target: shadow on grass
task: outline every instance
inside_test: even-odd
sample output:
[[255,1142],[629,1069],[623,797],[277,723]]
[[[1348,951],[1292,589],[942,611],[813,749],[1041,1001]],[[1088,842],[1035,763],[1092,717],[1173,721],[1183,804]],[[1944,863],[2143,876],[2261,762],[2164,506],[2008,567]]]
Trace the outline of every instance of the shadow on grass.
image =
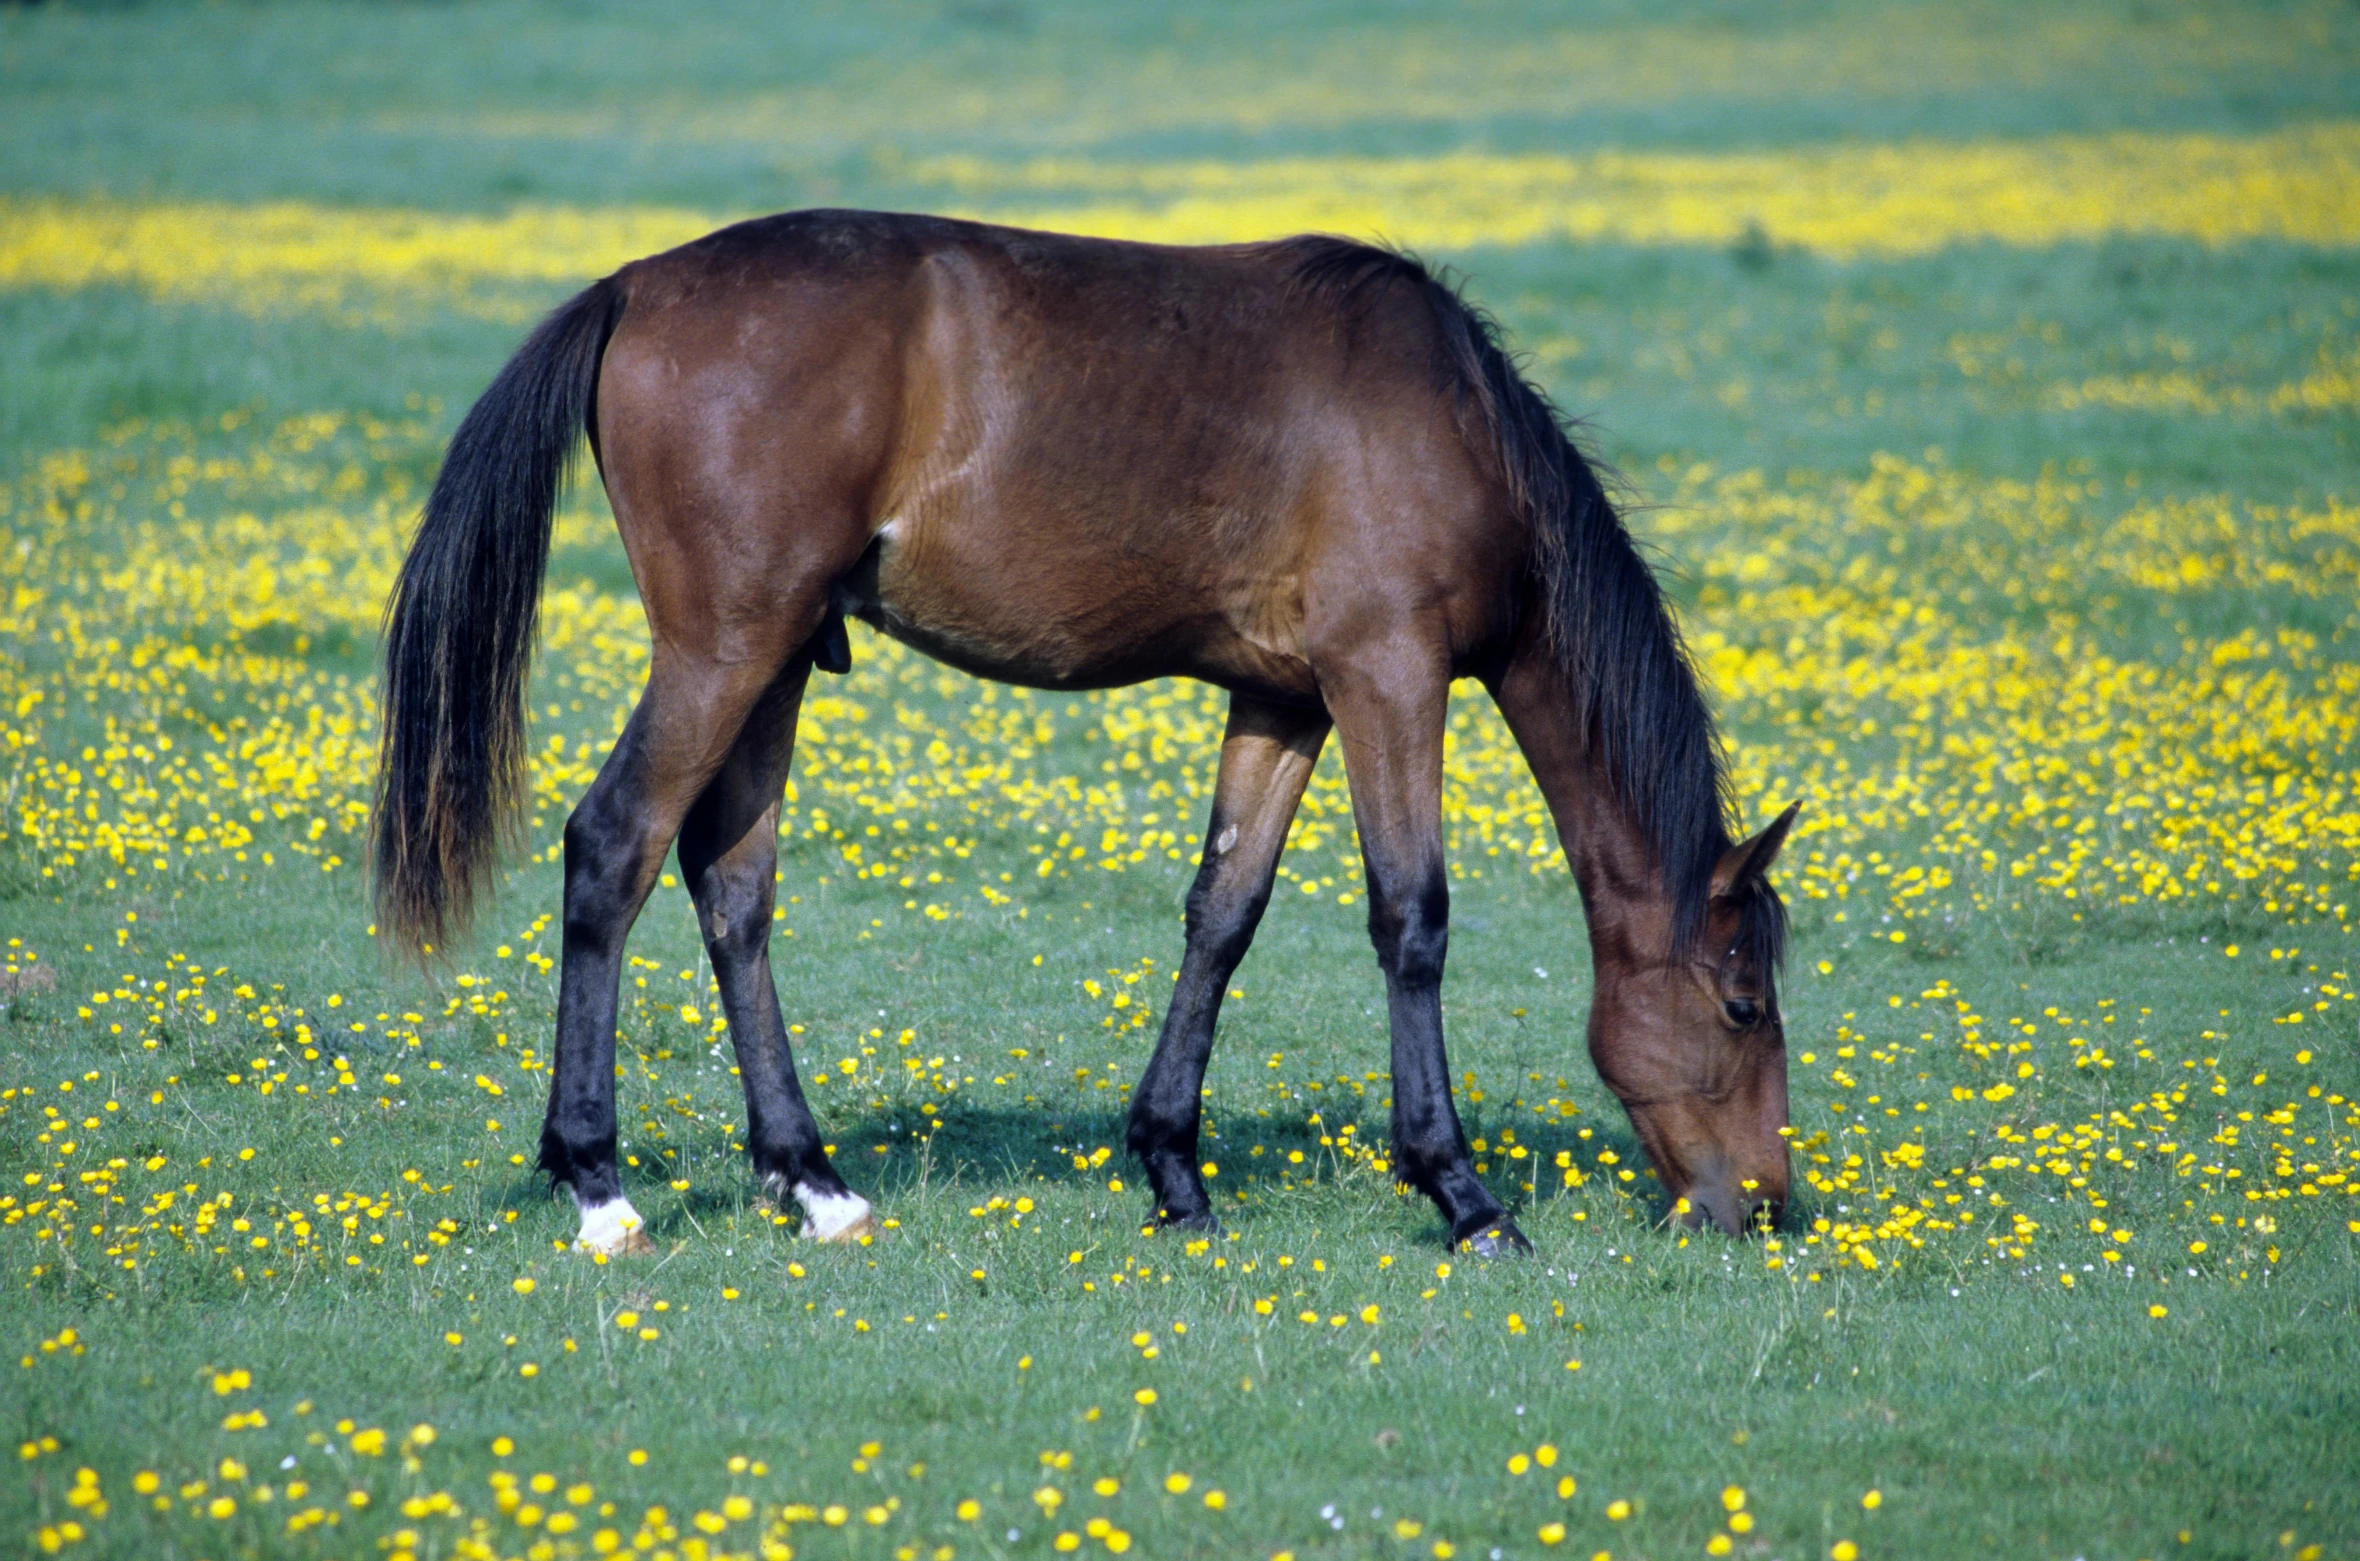
[[[1137,1164],[1122,1147],[1124,1120],[1118,1111],[953,1106],[930,1133],[913,1132],[903,1112],[866,1108],[836,1126],[831,1157],[848,1182],[887,1214],[938,1199],[1105,1191],[1118,1178],[1122,1196],[1137,1199],[1142,1226],[1152,1215]],[[1342,1196],[1348,1184],[1364,1188],[1381,1175],[1363,1159],[1341,1153],[1346,1124],[1351,1142],[1383,1147],[1388,1141],[1381,1111],[1351,1122],[1255,1121],[1249,1136],[1237,1124],[1205,1149],[1221,1167],[1213,1186],[1216,1211],[1235,1219],[1277,1197]],[[623,1168],[625,1191],[649,1216],[648,1234],[659,1242],[697,1235],[703,1221],[747,1217],[770,1202],[752,1174],[740,1133],[636,1150],[642,1163]],[[1558,1153],[1576,1156],[1596,1197],[1603,1177],[1634,1172],[1628,1196],[1644,1201],[1651,1224],[1668,1220],[1671,1211],[1628,1124],[1618,1116],[1611,1122],[1553,1124],[1520,1137],[1523,1158],[1502,1160],[1498,1143],[1477,1158],[1512,1218],[1527,1219],[1564,1192]],[[499,1190],[492,1207],[523,1211],[559,1195],[542,1175],[519,1169]],[[1421,1198],[1414,1240],[1440,1248],[1447,1227]],[[1479,1113],[1468,1120],[1469,1136],[1490,1140]],[[1612,1150],[1618,1163],[1611,1172],[1595,1165],[1600,1150]],[[1791,1205],[1787,1225],[1816,1211]],[[799,1218],[790,1200],[778,1212]]]

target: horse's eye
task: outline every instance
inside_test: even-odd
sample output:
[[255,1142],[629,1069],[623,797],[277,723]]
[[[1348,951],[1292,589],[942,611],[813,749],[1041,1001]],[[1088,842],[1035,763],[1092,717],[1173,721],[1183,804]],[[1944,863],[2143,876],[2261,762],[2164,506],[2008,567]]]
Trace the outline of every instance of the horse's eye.
[[1731,1023],[1740,1028],[1750,1028],[1760,1020],[1762,1012],[1760,1005],[1752,999],[1739,998],[1727,1000],[1724,1004],[1725,1013]]

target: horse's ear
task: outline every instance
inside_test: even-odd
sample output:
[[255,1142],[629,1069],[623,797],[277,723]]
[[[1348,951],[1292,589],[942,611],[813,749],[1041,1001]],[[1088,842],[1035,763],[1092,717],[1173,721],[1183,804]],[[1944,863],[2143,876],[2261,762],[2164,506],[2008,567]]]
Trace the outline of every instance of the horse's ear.
[[1755,836],[1730,848],[1724,853],[1713,874],[1712,897],[1717,900],[1734,898],[1751,885],[1764,877],[1780,850],[1800,810],[1801,802],[1794,802]]

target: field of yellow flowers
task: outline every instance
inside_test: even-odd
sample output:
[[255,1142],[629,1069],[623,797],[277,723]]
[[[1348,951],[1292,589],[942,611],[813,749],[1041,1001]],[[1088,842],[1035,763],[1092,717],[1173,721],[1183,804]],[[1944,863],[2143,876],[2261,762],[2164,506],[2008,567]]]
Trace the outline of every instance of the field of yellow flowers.
[[[691,6],[662,38],[625,9],[0,14],[0,91],[38,111],[0,141],[0,1197],[1,1544],[64,1556],[557,1557],[1771,1557],[2360,1556],[2360,488],[2360,22],[2290,3],[2233,32],[2197,7],[2060,6],[2011,40],[1975,5],[1846,6],[1740,29],[1709,6],[1563,17],[1472,5],[1463,24],[1322,12],[1239,41],[1195,9],[1109,17],[1023,3],[796,16]],[[1559,845],[1501,722],[1471,684],[1451,714],[1452,1061],[1478,1161],[1539,1248],[1513,1265],[1459,1260],[1387,1167],[1383,1017],[1342,766],[1315,774],[1258,949],[1236,976],[1206,1110],[1218,1236],[1148,1235],[1120,1124],[1172,981],[1224,708],[1187,683],[1073,696],[982,685],[855,628],[853,673],[814,686],[782,819],[776,966],[802,1069],[840,1166],[886,1218],[859,1248],[815,1249],[748,1182],[727,1030],[681,889],[667,874],[632,945],[618,1071],[628,1176],[659,1255],[590,1261],[531,1169],[554,1001],[559,830],[632,706],[649,650],[596,485],[563,512],[544,610],[526,834],[486,926],[432,978],[387,964],[364,902],[378,615],[448,430],[533,314],[600,270],[750,209],[827,200],[907,205],[1185,243],[1323,227],[1395,237],[1455,262],[1617,467],[1722,716],[1746,820],[1805,803],[1779,876],[1796,920],[1786,991],[1798,1181],[1789,1227],[1745,1244],[1668,1229],[1650,1170],[1580,1052],[1588,963]]]

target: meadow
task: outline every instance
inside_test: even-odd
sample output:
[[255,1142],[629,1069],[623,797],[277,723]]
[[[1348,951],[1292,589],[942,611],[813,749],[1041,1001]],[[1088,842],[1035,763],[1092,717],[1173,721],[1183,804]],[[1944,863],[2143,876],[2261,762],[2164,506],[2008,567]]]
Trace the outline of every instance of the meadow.
[[[2360,1557],[2360,118],[2360,14],[2343,5],[1857,3],[1079,8],[1035,0],[799,7],[489,3],[0,9],[0,1144],[0,1541],[37,1555],[175,1557],[1456,1557]],[[783,816],[775,966],[814,1108],[886,1229],[856,1248],[809,1245],[748,1178],[728,1039],[684,893],[668,872],[634,935],[619,1049],[627,1181],[658,1255],[590,1260],[532,1166],[554,1002],[559,832],[644,678],[647,632],[595,483],[567,500],[545,601],[527,834],[484,925],[431,976],[390,964],[370,928],[365,879],[379,613],[445,438],[532,317],[615,264],[747,213],[821,202],[912,207],[1181,243],[1325,228],[1404,242],[1462,274],[1620,478],[1720,712],[1746,824],[1805,804],[1778,875],[1795,923],[1784,984],[1798,1184],[1787,1227],[1749,1243],[1681,1231],[1581,1046],[1589,980],[1578,901],[1536,790],[1478,687],[1459,691],[1448,749],[1452,1066],[1480,1165],[1538,1249],[1517,1263],[1465,1260],[1387,1166],[1384,1017],[1341,763],[1318,768],[1209,1075],[1206,1151],[1220,1234],[1151,1233],[1121,1124],[1174,974],[1224,706],[1190,683],[1068,696],[979,684],[854,627],[854,671],[813,685]]]

